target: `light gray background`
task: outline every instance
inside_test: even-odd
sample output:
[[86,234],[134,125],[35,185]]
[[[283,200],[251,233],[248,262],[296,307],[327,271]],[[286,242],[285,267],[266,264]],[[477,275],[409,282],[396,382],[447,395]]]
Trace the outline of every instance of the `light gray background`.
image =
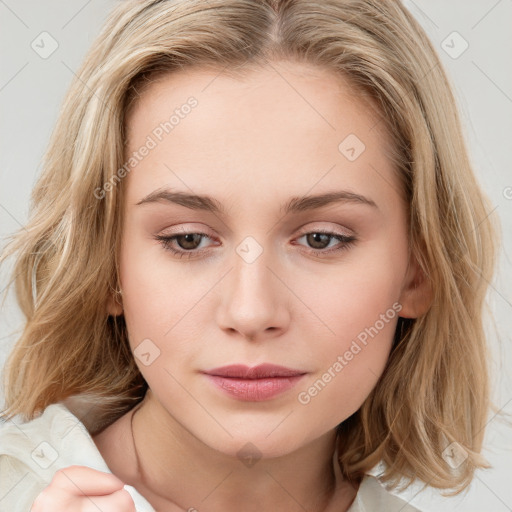
[[[490,289],[489,298],[496,325],[488,324],[488,331],[494,354],[494,401],[505,412],[512,413],[512,380],[506,369],[512,371],[511,333],[512,329],[511,259],[512,249],[512,83],[512,0],[404,0],[405,4],[424,27],[437,49],[453,84],[465,126],[467,140],[478,177],[494,206],[489,215],[498,216],[502,224],[503,242],[499,271]],[[32,1],[0,0],[0,109],[0,237],[4,237],[26,223],[30,193],[40,169],[40,160],[58,114],[61,101],[83,57],[114,3],[112,0]],[[432,490],[413,497],[419,488],[410,489],[404,493],[419,508],[426,511],[449,511],[453,510],[497,512],[512,511],[512,430],[496,417],[491,417],[486,436],[485,455],[494,467],[490,470],[479,471],[467,495],[449,499]],[[14,331],[22,326],[22,317],[11,294],[0,314],[0,367],[3,363],[16,338]],[[49,50],[51,41],[41,32],[48,32],[58,42],[58,49],[44,59],[30,46],[34,40],[42,47],[41,38],[45,38],[45,49]],[[459,57],[453,58],[445,50],[458,53],[464,43],[454,30],[470,45]],[[5,288],[8,267],[0,269],[0,291]]]

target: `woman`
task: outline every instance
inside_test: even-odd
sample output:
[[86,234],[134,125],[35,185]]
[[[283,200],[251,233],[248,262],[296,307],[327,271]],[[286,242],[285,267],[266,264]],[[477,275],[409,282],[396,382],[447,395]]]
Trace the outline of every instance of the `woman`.
[[94,45],[68,95],[49,148],[43,173],[34,191],[32,218],[3,256],[18,253],[14,274],[27,325],[9,360],[6,419],[20,413],[28,422],[18,427],[6,422],[0,432],[1,462],[13,481],[3,484],[9,510],[51,511],[80,509],[153,510],[368,510],[416,510],[384,489],[385,482],[397,489],[402,479],[460,492],[470,483],[475,467],[487,467],[480,453],[489,404],[486,351],[481,308],[494,263],[494,237],[486,201],[471,171],[452,94],[437,56],[421,28],[398,1],[212,1],[204,2],[128,1],[117,6]]

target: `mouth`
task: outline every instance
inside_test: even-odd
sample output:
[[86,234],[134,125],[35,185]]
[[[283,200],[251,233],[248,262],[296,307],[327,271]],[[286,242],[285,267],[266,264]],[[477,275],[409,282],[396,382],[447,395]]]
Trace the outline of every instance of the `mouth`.
[[265,363],[254,367],[250,367],[241,364],[231,365],[216,368],[203,372],[209,375],[229,378],[252,379],[268,378],[291,377],[305,374],[306,372],[277,365]]
[[251,401],[255,402],[268,400],[294,387],[297,383],[307,372],[299,370],[266,363],[253,367],[249,367],[245,365],[230,365],[216,368],[202,372],[217,388],[231,397],[243,401]]

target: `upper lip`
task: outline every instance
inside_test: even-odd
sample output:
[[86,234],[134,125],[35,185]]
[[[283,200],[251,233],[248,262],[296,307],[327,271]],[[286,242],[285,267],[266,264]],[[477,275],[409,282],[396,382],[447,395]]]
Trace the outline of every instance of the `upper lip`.
[[237,364],[224,366],[205,371],[204,373],[215,376],[251,379],[275,377],[288,377],[306,374],[306,372],[277,365],[265,363],[252,367],[241,364]]

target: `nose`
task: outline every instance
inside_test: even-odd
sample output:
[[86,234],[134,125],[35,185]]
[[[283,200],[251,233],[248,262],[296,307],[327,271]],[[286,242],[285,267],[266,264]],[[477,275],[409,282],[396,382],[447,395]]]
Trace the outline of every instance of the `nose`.
[[235,253],[233,260],[234,265],[222,285],[221,298],[217,312],[217,321],[219,326],[231,336],[237,335],[250,341],[260,341],[278,336],[287,330],[290,318],[289,306],[290,294],[283,282],[283,276],[277,277],[278,271],[270,259],[270,255],[264,251],[255,261],[248,262]]

